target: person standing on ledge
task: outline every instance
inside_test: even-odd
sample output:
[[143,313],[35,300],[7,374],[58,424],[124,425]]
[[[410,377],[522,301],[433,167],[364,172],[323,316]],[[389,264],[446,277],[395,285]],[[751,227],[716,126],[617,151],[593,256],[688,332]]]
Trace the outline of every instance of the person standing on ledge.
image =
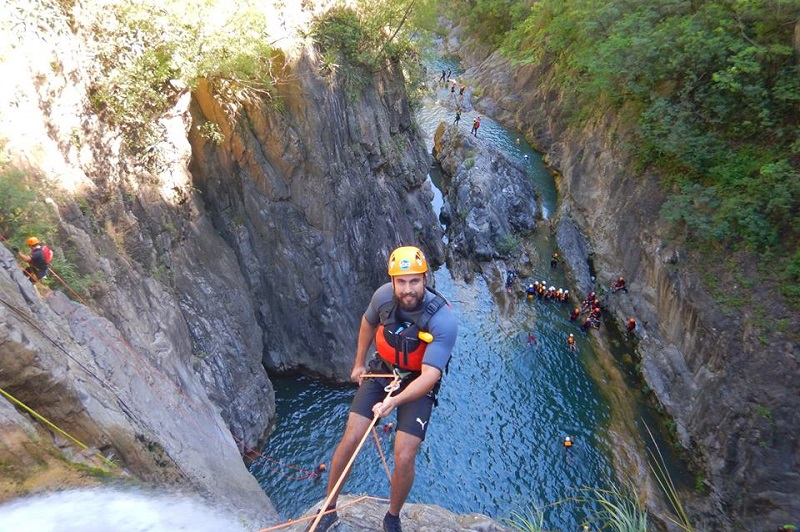
[[[449,362],[456,340],[458,326],[455,315],[444,297],[428,286],[428,265],[422,250],[412,246],[403,246],[392,251],[388,263],[388,273],[392,280],[377,289],[362,317],[351,380],[360,384],[351,406],[344,434],[333,455],[330,466],[327,493],[329,503],[315,531],[325,532],[337,524],[336,504],[343,482],[336,486],[341,476],[348,474],[347,465],[375,418],[385,418],[397,409],[394,449],[395,468],[392,475],[389,508],[383,520],[383,532],[402,532],[400,513],[413,485],[415,473],[415,457],[425,436],[443,373]],[[403,377],[399,389],[388,397],[385,388],[392,380],[388,378],[368,378],[368,374],[387,374],[395,371]],[[368,361],[367,352],[374,339],[377,350]]]

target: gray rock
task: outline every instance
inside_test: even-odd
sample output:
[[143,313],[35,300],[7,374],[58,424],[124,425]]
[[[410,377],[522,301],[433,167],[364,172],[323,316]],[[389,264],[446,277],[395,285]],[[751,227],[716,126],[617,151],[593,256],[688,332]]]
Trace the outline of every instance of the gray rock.
[[451,271],[456,270],[464,277],[469,271],[479,268],[480,263],[507,257],[516,250],[517,236],[532,233],[536,228],[536,217],[539,212],[533,187],[522,165],[508,159],[489,142],[484,142],[481,138],[463,134],[457,127],[449,127],[441,123],[435,134],[434,156],[443,169],[441,183],[445,206],[443,210],[447,224],[448,250],[460,260],[448,262]]
[[[458,515],[434,505],[407,503],[400,514],[403,530],[425,532],[505,532],[510,530],[484,515],[476,514]],[[337,506],[337,513],[340,523],[337,532],[370,532],[382,529],[383,518],[388,508],[388,502],[370,497],[346,495],[340,497]],[[284,528],[290,532],[301,532],[313,521],[312,516],[316,517],[316,513],[322,501],[305,515],[302,523]]]

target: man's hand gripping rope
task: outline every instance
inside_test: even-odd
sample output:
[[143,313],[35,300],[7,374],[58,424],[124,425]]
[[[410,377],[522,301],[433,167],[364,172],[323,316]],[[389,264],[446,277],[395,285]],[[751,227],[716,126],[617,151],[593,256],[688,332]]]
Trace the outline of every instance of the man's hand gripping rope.
[[[309,532],[314,532],[326,511],[335,494],[337,494],[355,459],[376,423],[382,417],[379,413],[375,413],[372,420],[350,459],[346,465],[336,483],[317,514],[309,529]],[[383,389],[388,393],[383,402],[376,404],[372,411],[375,412],[376,407],[383,404],[399,387],[402,379],[400,375],[399,371],[396,367],[391,375],[363,374],[362,378],[383,378],[391,376],[394,380]]]

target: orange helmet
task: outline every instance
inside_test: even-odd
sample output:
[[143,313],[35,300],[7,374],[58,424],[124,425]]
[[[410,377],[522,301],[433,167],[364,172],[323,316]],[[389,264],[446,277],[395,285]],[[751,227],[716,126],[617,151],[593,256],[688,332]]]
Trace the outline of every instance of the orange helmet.
[[36,237],[29,237],[26,241],[27,246],[32,247],[36,245],[40,244],[40,240]]
[[391,253],[388,263],[388,274],[392,276],[412,274],[423,274],[428,271],[428,267],[426,259],[423,253],[419,248],[412,246],[404,246],[396,249]]
[[620,276],[618,280],[621,282],[624,281],[624,277]]
[[629,321],[629,323],[635,323],[635,319],[634,318],[630,318]]

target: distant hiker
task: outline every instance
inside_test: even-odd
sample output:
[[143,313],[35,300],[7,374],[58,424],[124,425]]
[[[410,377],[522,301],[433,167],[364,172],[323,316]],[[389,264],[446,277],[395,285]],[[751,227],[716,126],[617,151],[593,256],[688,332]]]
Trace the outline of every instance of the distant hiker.
[[559,262],[559,256],[557,252],[554,252],[551,258],[550,264],[551,268],[555,268],[558,266]]
[[477,132],[480,126],[480,121],[481,117],[479,114],[473,121],[472,129],[470,133],[476,137],[477,137]]
[[446,72],[443,68],[440,79],[438,80],[441,82],[445,82],[446,80]]
[[455,93],[456,85],[457,85],[455,81],[454,80],[451,86],[451,91],[450,89],[451,94],[455,97]]
[[44,279],[49,274],[49,265],[52,260],[53,254],[49,247],[41,243],[37,237],[29,237],[26,242],[30,249],[30,254],[24,254],[16,247],[11,248],[20,255],[18,256],[23,260],[29,263],[29,266],[24,270],[32,284]]
[[462,96],[464,95],[464,93],[466,86],[462,84],[459,90],[459,95]]
[[451,69],[449,68],[448,67],[447,72],[446,81],[449,81],[451,74]]
[[633,336],[636,326],[636,320],[633,318],[629,318],[629,319],[626,325],[626,331],[629,336]]
[[611,284],[611,292],[614,293],[621,290],[627,293],[626,285],[624,277],[620,276],[617,280]]
[[[427,286],[429,267],[423,252],[414,246],[403,246],[391,252],[387,267],[390,280],[375,291],[361,319],[354,362],[350,377],[359,386],[351,405],[344,433],[332,457],[327,488],[328,506],[322,509],[331,512],[318,517],[317,532],[324,532],[337,525],[336,502],[343,484],[339,482],[361,441],[376,419],[384,419],[397,409],[396,435],[394,446],[395,467],[391,480],[389,508],[383,520],[383,531],[401,532],[400,513],[412,487],[415,471],[415,457],[425,437],[443,373],[449,362],[456,340],[458,327],[455,315],[445,298]],[[385,387],[393,382],[387,378],[367,378],[367,374],[390,374],[395,367],[403,376],[399,389],[387,395]],[[368,349],[374,340],[377,351],[368,361]],[[429,343],[420,339],[421,332],[428,332]]]
[[570,350],[575,351],[577,350],[576,342],[573,334],[571,333],[570,333],[568,338],[567,339],[567,345]]
[[461,109],[459,106],[456,111],[455,118],[453,123],[454,125],[458,123],[460,121],[461,115]]

